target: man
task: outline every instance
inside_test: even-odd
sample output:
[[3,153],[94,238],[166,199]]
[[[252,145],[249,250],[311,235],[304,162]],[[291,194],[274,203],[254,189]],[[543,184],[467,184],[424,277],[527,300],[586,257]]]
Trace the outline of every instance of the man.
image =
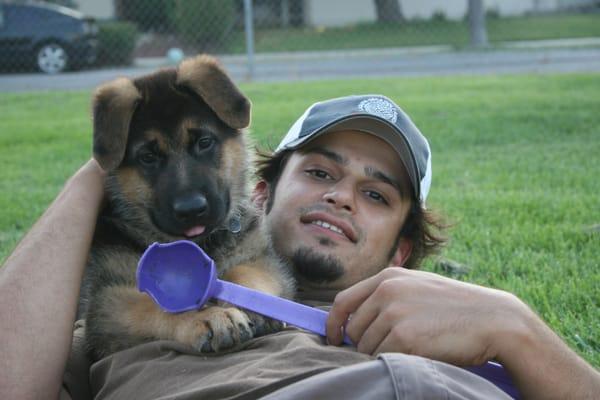
[[[424,206],[432,177],[428,143],[401,108],[383,96],[369,95],[335,99],[312,105],[289,131],[273,156],[262,161],[254,199],[264,212],[263,221],[278,253],[294,264],[303,300],[333,302],[327,325],[328,343],[338,345],[346,332],[357,348],[328,346],[318,336],[292,329],[252,340],[227,353],[213,356],[196,353],[179,343],[162,341],[149,343],[110,356],[94,364],[90,370],[91,391],[99,398],[287,398],[502,398],[506,395],[488,382],[468,372],[436,360],[464,366],[477,365],[494,358],[504,364],[524,398],[593,398],[600,390],[600,375],[567,347],[526,305],[510,294],[398,266],[413,267],[441,242],[431,230],[431,216]],[[70,180],[61,194],[8,259],[0,277],[0,318],[6,328],[0,331],[3,358],[0,398],[45,398],[58,393],[69,347],[69,330],[74,319],[78,288],[102,193],[103,173],[92,160]],[[63,395],[85,396],[86,366],[72,367],[79,359],[73,357],[67,370]]]

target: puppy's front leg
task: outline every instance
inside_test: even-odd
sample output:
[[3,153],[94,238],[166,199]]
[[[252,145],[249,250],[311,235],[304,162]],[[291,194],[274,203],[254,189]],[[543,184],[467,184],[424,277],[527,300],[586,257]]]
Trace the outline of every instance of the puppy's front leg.
[[202,352],[218,351],[248,340],[254,335],[251,321],[246,314],[233,307],[208,306],[198,311],[173,314],[162,311],[149,296],[129,286],[120,286],[114,285],[103,288],[92,300],[95,304],[90,307],[87,317],[87,341],[96,360],[114,352],[145,342],[158,339],[175,340],[193,347]]
[[[223,275],[223,279],[252,289],[276,296],[284,297],[288,298],[292,296],[294,289],[294,283],[290,275],[283,265],[279,265],[272,257],[260,257],[254,261],[236,265],[228,269]],[[277,320],[263,316],[255,312],[244,310],[244,312],[250,320],[253,331],[253,336],[257,337],[267,334],[277,332],[283,328],[283,323]]]

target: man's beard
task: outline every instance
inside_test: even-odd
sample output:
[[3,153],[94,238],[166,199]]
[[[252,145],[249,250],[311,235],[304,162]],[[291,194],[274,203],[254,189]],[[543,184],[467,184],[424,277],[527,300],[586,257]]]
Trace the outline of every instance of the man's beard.
[[301,279],[304,279],[312,283],[321,284],[329,283],[341,278],[344,274],[344,269],[340,261],[336,258],[330,255],[324,255],[319,253],[308,247],[301,247],[294,252],[291,259],[292,264],[295,271]]

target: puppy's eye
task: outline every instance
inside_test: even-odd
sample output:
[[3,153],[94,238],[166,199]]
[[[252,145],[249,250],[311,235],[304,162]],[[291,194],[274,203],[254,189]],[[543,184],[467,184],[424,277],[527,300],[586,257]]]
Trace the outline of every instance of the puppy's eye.
[[153,166],[157,164],[160,160],[160,158],[156,153],[150,152],[143,152],[138,155],[138,159],[141,164],[145,166]]
[[200,151],[205,151],[211,148],[215,142],[213,137],[208,136],[204,136],[204,137],[199,138],[196,143],[197,150]]

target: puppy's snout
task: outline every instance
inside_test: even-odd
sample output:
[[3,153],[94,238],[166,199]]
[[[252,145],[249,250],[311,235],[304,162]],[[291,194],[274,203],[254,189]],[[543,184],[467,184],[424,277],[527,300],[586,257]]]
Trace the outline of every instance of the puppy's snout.
[[208,203],[206,198],[204,195],[197,193],[177,197],[173,202],[172,207],[174,214],[179,220],[185,220],[200,217],[207,213],[208,209]]

